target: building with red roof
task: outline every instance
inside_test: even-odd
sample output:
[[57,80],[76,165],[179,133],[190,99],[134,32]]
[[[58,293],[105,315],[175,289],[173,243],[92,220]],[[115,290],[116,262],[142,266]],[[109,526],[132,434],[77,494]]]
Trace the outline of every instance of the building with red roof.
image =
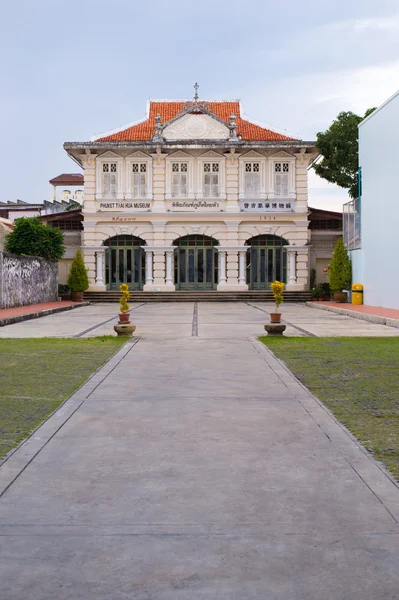
[[196,85],[194,99],[189,101],[149,101],[145,118],[115,130],[94,137],[88,142],[65,142],[64,147],[72,159],[84,168],[83,248],[92,290],[119,289],[120,283],[127,283],[132,290],[194,290],[237,291],[269,289],[271,281],[278,279],[285,282],[288,290],[298,291],[307,289],[309,276],[309,247],[307,169],[317,155],[314,141],[307,141],[253,121],[246,116],[239,101],[201,101]]

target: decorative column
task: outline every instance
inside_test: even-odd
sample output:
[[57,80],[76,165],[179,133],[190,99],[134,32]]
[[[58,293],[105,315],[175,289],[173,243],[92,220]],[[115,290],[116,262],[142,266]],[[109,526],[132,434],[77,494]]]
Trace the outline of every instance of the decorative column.
[[288,282],[286,287],[287,291],[303,291],[308,289],[309,271],[309,262],[308,264],[310,245],[297,245],[293,244],[289,246],[285,246],[285,250],[287,251],[288,263]]
[[175,289],[173,271],[173,262],[174,252],[175,246],[167,248],[165,251],[166,255],[166,273],[165,286],[167,291],[174,291]]
[[248,290],[245,274],[245,264],[246,248],[241,246],[218,246],[217,248],[219,255],[219,276],[218,291],[244,291]]
[[104,260],[103,260],[105,252],[105,249],[101,250],[97,250],[96,253],[96,286],[104,286]]
[[219,290],[219,286],[225,286],[226,284],[226,251],[224,250],[218,249],[219,263],[219,273],[218,288]]
[[239,280],[239,285],[245,285],[247,289],[246,278],[246,261],[247,249],[245,246],[245,249],[239,250],[239,275],[238,282]]
[[144,247],[145,252],[146,264],[145,274],[146,282],[144,288],[147,286],[151,286],[152,288],[153,282],[153,254],[152,249],[148,248],[149,247]]
[[295,284],[296,282],[296,256],[294,251],[290,251],[288,252],[289,264],[289,271],[288,284]]

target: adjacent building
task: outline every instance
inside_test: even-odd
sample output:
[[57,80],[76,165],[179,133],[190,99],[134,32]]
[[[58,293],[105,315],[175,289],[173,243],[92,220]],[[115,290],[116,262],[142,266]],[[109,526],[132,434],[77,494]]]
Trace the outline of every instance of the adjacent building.
[[65,151],[84,168],[84,190],[82,243],[85,262],[89,269],[90,289],[100,291],[118,289],[121,282],[127,283],[132,290],[215,290],[219,292],[269,288],[271,282],[276,279],[286,282],[288,290],[305,290],[308,286],[310,263],[310,241],[307,169],[317,155],[314,141],[304,141],[251,121],[244,114],[239,102],[199,101],[197,91],[192,101],[150,101],[146,116],[143,120],[83,142],[64,143]]
[[359,124],[359,167],[361,179],[360,197],[344,205],[344,241],[351,255],[353,274],[353,282],[364,284],[364,304],[399,309],[399,270],[396,256],[399,250],[397,234],[399,219],[399,205],[396,190],[396,172],[399,162],[398,140],[399,136],[399,91]]

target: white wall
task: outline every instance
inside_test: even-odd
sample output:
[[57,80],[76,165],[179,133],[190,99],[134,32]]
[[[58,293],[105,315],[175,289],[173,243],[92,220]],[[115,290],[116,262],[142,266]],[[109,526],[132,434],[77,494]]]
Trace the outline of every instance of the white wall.
[[[361,260],[363,268],[363,279],[357,282],[364,284],[364,304],[399,309],[399,244],[398,240],[399,212],[399,194],[398,183],[399,161],[399,91],[359,126],[359,163],[362,169],[362,204],[361,211],[362,237]],[[359,264],[356,257],[356,270]],[[357,253],[353,252],[352,257]]]

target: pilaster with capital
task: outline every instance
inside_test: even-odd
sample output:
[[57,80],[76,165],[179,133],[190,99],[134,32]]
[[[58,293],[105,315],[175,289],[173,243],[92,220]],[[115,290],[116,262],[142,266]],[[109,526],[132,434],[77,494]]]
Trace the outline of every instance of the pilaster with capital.
[[166,163],[165,161],[166,155],[162,155],[161,149],[157,149],[157,153],[152,154],[153,160],[153,166],[152,170],[153,178],[153,200],[152,213],[163,213],[166,211],[165,200],[166,178]]
[[235,213],[239,212],[239,206],[238,202],[239,198],[239,154],[236,153],[234,148],[232,148],[229,153],[225,153],[226,160],[225,164],[226,174],[226,203],[225,210],[226,212]]
[[82,163],[84,170],[84,182],[83,205],[83,214],[91,214],[96,212],[95,196],[96,194],[96,154],[92,154],[88,150],[82,157]]

